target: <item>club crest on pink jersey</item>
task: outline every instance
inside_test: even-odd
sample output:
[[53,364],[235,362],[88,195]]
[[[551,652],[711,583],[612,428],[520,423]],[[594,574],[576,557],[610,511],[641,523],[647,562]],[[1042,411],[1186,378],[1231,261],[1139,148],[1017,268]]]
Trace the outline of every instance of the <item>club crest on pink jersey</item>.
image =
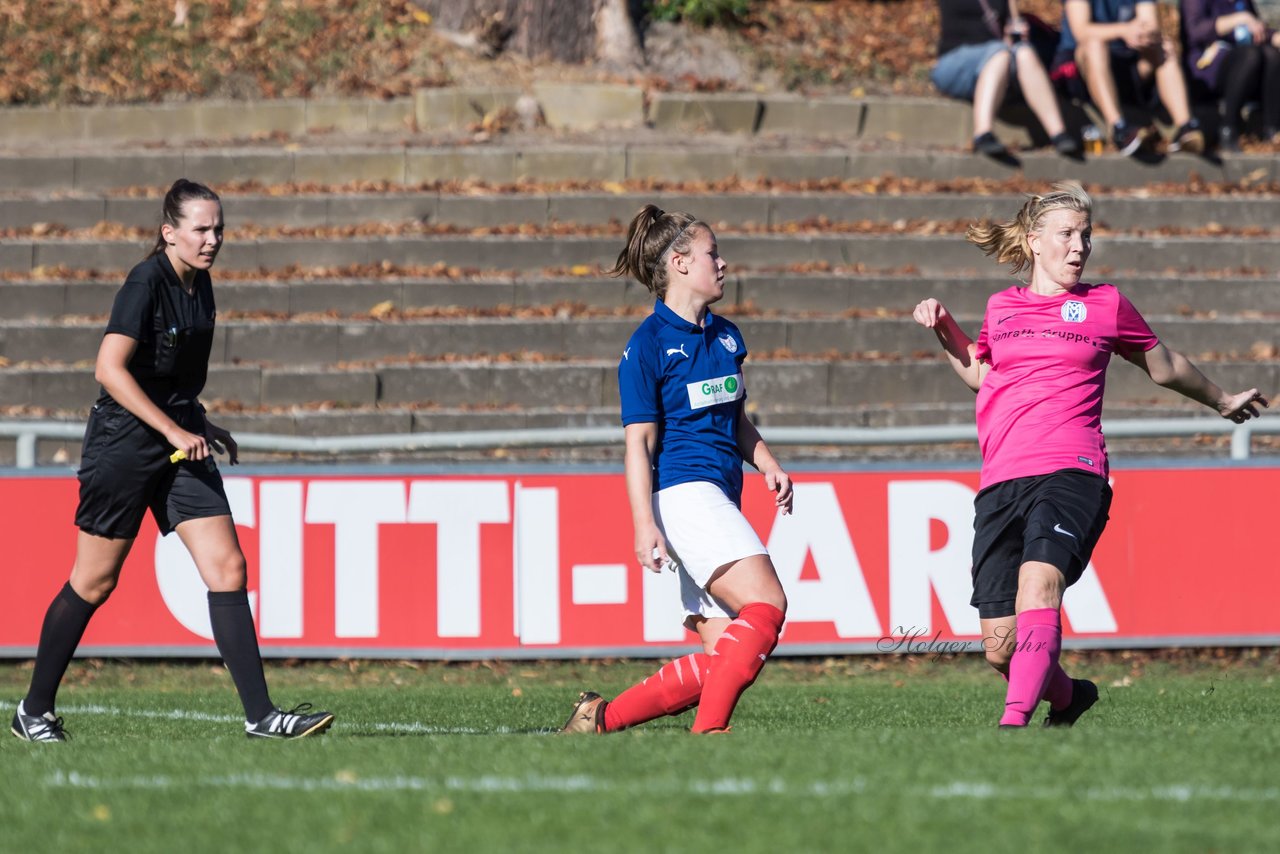
[[1068,300],[1063,305],[1061,309],[1061,315],[1063,320],[1068,322],[1079,323],[1083,322],[1086,318],[1087,314],[1086,306],[1083,302],[1076,300]]

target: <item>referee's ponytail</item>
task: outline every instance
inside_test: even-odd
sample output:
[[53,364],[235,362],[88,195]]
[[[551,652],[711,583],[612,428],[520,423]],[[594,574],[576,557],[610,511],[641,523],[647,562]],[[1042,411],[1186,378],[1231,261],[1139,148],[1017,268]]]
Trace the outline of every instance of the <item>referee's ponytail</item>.
[[989,256],[994,256],[999,263],[1010,263],[1014,276],[1029,267],[1033,261],[1027,235],[1039,229],[1045,215],[1054,210],[1066,209],[1092,216],[1092,201],[1081,185],[1073,180],[1053,184],[1050,192],[1043,195],[1030,195],[1013,221],[1004,223],[971,225],[966,231],[966,239],[980,248]]
[[629,225],[626,246],[619,255],[614,267],[606,272],[615,277],[629,274],[660,299],[664,299],[668,282],[668,273],[664,261],[670,252],[688,253],[700,228],[709,232],[711,228],[690,214],[680,212],[668,213],[652,204],[647,204],[633,219]]
[[212,190],[203,184],[180,178],[169,189],[164,199],[162,210],[162,217],[155,244],[146,257],[150,258],[165,251],[167,244],[163,236],[163,225],[167,224],[176,229],[183,216],[183,208],[187,202],[198,200],[220,202],[219,196]]

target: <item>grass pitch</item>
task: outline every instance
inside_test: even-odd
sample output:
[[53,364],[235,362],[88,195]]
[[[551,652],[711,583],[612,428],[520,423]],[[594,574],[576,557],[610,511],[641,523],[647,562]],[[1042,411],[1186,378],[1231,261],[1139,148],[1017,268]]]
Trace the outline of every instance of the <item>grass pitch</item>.
[[[1074,730],[1041,730],[997,731],[1004,683],[975,658],[840,658],[822,662],[775,661],[740,704],[732,735],[704,738],[687,735],[692,713],[607,737],[555,737],[580,688],[611,695],[652,671],[653,662],[437,664],[348,662],[268,667],[273,697],[281,706],[306,699],[339,715],[329,735],[296,743],[247,741],[229,677],[213,665],[76,661],[58,699],[73,740],[65,745],[30,745],[6,736],[0,743],[0,849],[7,851],[253,852],[564,851],[894,851],[933,852],[1068,851],[1274,851],[1280,798],[1277,651],[1196,656],[1072,655],[1064,662],[1071,673],[1096,679],[1103,697]],[[1,664],[0,695],[7,716],[27,687],[29,664]]]

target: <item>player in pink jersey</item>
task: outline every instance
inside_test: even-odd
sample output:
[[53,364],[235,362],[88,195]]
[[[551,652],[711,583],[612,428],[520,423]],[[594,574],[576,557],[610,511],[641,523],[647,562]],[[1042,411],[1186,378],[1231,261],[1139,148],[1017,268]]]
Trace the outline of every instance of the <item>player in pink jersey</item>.
[[1113,353],[1140,367],[1156,383],[1210,407],[1236,423],[1256,417],[1267,402],[1256,389],[1229,394],[1203,375],[1187,358],[1162,344],[1133,305],[1112,285],[1080,281],[1091,251],[1091,200],[1078,183],[1057,183],[1048,194],[1031,196],[1011,223],[970,228],[966,238],[1002,263],[1011,263],[1015,275],[1030,267],[1029,281],[991,296],[977,341],[972,341],[942,304],[932,297],[916,305],[915,321],[934,331],[956,373],[977,395],[976,413],[982,457],[980,491],[975,500],[972,604],[979,609],[987,661],[1009,681],[1001,727],[1025,727],[1041,698],[1051,704],[1044,726],[1070,726],[1098,699],[1094,682],[1069,678],[1059,665],[1061,638],[1060,606],[1065,589],[1080,578],[1106,523],[1111,499],[1101,417],[1106,367]]

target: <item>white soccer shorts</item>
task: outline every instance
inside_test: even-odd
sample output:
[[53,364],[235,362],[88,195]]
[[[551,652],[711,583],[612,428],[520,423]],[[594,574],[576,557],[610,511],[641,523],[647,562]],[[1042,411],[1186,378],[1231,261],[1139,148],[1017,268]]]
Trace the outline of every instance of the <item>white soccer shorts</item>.
[[717,569],[747,557],[768,553],[759,538],[739,509],[717,485],[707,482],[689,482],[662,489],[652,497],[655,521],[665,537],[675,560],[680,581],[683,618],[694,616],[735,618],[735,614],[705,589]]

